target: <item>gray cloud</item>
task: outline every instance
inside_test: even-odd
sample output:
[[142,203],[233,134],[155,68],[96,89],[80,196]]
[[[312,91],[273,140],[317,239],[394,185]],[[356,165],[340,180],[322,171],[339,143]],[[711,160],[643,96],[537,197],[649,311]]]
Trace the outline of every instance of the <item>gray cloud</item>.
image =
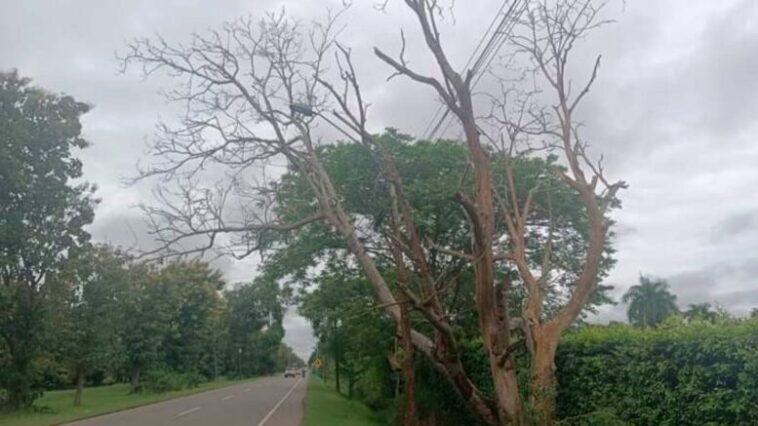
[[755,231],[758,229],[758,212],[737,212],[729,215],[714,226],[712,230],[711,240],[717,243],[728,239],[732,237]]
[[668,277],[671,287],[678,296],[678,301],[681,309],[692,303],[715,302],[728,308],[737,315],[745,315],[753,308],[758,307],[758,279],[756,275],[758,271],[758,258],[753,258],[740,264],[718,263],[678,274]]

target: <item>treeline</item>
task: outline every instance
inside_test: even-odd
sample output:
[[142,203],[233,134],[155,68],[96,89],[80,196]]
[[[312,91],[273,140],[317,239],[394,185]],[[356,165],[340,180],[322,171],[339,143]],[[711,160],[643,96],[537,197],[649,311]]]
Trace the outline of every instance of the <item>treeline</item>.
[[61,270],[47,276],[44,284],[34,293],[27,292],[19,285],[4,286],[0,296],[4,307],[0,331],[0,378],[2,403],[16,408],[30,405],[44,390],[76,387],[74,405],[80,405],[82,387],[128,381],[132,392],[177,390],[221,377],[247,377],[278,372],[297,359],[290,348],[282,344],[282,303],[276,282],[258,282],[227,289],[220,273],[201,262],[176,261],[160,266],[131,262],[126,255],[108,246],[100,245],[83,248],[69,258]]
[[220,273],[204,263],[176,260],[161,265],[138,262],[114,247],[93,244],[85,227],[93,221],[97,201],[94,186],[81,182],[82,165],[75,155],[76,150],[86,148],[88,142],[81,137],[80,118],[90,107],[67,96],[54,94],[34,86],[15,72],[0,73],[0,407],[18,408],[30,406],[47,389],[77,387],[74,404],[81,404],[81,389],[86,386],[129,381],[133,393],[145,390],[161,391],[189,386],[221,376],[243,377],[274,372],[297,359],[290,349],[282,344],[283,301],[276,282],[263,280],[228,288]]

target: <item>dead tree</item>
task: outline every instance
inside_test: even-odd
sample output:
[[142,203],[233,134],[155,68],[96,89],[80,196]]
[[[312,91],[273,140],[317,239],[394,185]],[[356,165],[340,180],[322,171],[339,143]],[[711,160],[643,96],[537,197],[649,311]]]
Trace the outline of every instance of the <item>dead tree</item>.
[[[498,118],[506,131],[498,137],[483,136],[472,92],[473,72],[457,72],[443,49],[436,19],[441,9],[435,0],[404,0],[418,21],[426,47],[434,56],[441,78],[421,75],[409,67],[402,53],[396,59],[377,49],[376,55],[401,75],[433,88],[462,125],[474,180],[473,198],[460,191],[455,198],[470,222],[471,247],[440,247],[422,239],[392,156],[367,130],[367,111],[349,49],[336,42],[335,16],[307,31],[282,15],[269,15],[260,25],[243,18],[206,37],[194,35],[191,44],[174,46],[161,39],[133,41],[123,65],[140,64],[147,75],[159,70],[184,78],[185,84],[167,94],[170,100],[185,104],[185,118],[176,128],[165,124],[152,149],[157,160],[141,177],[161,176],[164,189],[157,192],[162,206],[147,209],[159,247],[145,255],[202,254],[214,248],[240,258],[265,249],[272,233],[287,233],[323,221],[342,238],[372,287],[377,302],[397,326],[399,337],[411,343],[452,384],[475,415],[488,425],[527,423],[513,359],[516,346],[524,344],[531,355],[532,373],[530,404],[547,424],[552,417],[553,362],[560,334],[577,318],[595,287],[608,228],[607,213],[623,183],[608,183],[600,165],[590,162],[585,143],[579,139],[574,112],[596,78],[597,62],[587,85],[575,95],[570,92],[565,69],[573,43],[596,25],[596,10],[589,0],[558,0],[553,6],[535,1],[522,25],[529,30],[511,38],[513,45],[530,57],[558,96],[558,104],[552,113],[535,113],[533,108],[526,123],[505,114]],[[488,144],[495,139],[516,147],[521,135],[537,135],[554,139],[549,146],[560,150],[568,168],[556,170],[582,201],[589,229],[581,273],[571,285],[566,305],[549,318],[543,309],[552,263],[552,238],[544,244],[542,270],[536,274],[527,258],[534,191],[518,192],[512,171],[513,149],[496,150]],[[372,152],[389,187],[394,216],[383,231],[398,274],[396,288],[403,296],[398,299],[361,238],[361,230],[346,210],[324,166],[313,127],[324,118],[339,124],[347,137]],[[493,399],[489,399],[472,382],[462,363],[454,331],[435,287],[439,278],[429,265],[430,249],[467,261],[473,267],[475,308],[494,387]],[[267,170],[281,165],[303,175],[316,203],[310,214],[298,218],[276,206],[276,179]],[[519,318],[509,318],[514,307],[508,283],[495,283],[496,270],[499,262],[514,266],[529,295]],[[407,304],[433,327],[433,336],[409,329],[398,300]],[[495,154],[501,155],[508,180],[504,192],[492,181]],[[202,186],[209,176],[224,176],[217,186]],[[504,223],[504,235],[497,234],[497,223]],[[501,98],[502,111],[508,111],[507,102]]]
[[[473,71],[457,72],[443,49],[436,19],[443,10],[437,0],[404,0],[416,17],[428,49],[435,59],[439,70],[439,78],[420,74],[409,67],[404,57],[405,37],[399,58],[393,58],[377,48],[374,53],[396,71],[392,76],[401,75],[433,88],[459,122],[465,136],[475,183],[474,200],[460,192],[456,198],[468,215],[472,237],[469,257],[475,272],[475,298],[480,330],[490,363],[497,417],[495,423],[552,422],[555,379],[554,358],[561,334],[576,320],[595,288],[609,225],[606,212],[616,204],[616,192],[625,186],[623,182],[609,183],[603,173],[602,163],[594,164],[587,153],[587,144],[580,139],[575,114],[576,108],[589,91],[596,78],[599,65],[599,56],[587,82],[578,92],[572,93],[567,73],[568,57],[576,41],[604,22],[598,19],[598,8],[589,0],[532,1],[521,23],[521,29],[510,38],[518,53],[526,54],[535,66],[532,71],[539,73],[556,95],[557,101],[552,114],[523,105],[517,121],[506,115],[500,118],[507,131],[492,139],[509,141],[509,149],[499,151],[507,178],[506,193],[498,193],[493,185],[490,152],[483,141],[472,96]],[[559,150],[569,170],[555,169],[579,197],[585,210],[589,233],[580,274],[572,284],[568,300],[555,316],[547,318],[543,310],[548,281],[552,268],[552,240],[549,236],[545,245],[541,270],[534,272],[527,257],[528,226],[535,187],[525,197],[517,191],[512,169],[514,149],[522,135],[537,135],[551,139],[546,148]],[[511,322],[507,314],[511,307],[507,292],[498,300],[493,271],[497,260],[506,260],[514,266],[526,288],[527,298],[521,317]],[[510,328],[513,323],[520,323],[531,356],[532,376],[530,391],[530,415],[528,420],[520,400],[514,365]],[[494,230],[498,215],[504,221],[509,251],[495,255]],[[500,103],[505,111],[510,107],[503,98]],[[523,120],[525,111],[530,119]]]

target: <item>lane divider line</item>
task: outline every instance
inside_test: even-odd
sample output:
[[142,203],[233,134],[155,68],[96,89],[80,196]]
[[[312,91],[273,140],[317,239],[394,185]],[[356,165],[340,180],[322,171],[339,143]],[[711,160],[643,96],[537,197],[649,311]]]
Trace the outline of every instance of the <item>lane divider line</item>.
[[234,395],[229,395],[223,398],[221,399],[224,400],[228,400],[234,398]]
[[301,377],[289,390],[284,396],[272,409],[256,426],[264,426],[267,421],[271,418],[280,407],[289,397],[302,380]]
[[177,414],[177,417],[180,417],[185,415],[190,414],[199,410],[200,410],[200,407],[196,407],[192,408]]

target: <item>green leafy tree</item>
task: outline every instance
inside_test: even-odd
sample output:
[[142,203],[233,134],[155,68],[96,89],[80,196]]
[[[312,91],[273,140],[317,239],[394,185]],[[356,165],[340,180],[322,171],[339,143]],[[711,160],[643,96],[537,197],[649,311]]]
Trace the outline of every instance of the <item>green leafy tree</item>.
[[160,270],[155,278],[157,285],[162,287],[168,296],[168,307],[170,311],[169,331],[164,342],[166,363],[171,369],[186,373],[191,372],[203,374],[208,377],[212,377],[212,349],[214,332],[222,309],[221,292],[225,284],[219,271],[211,268],[204,262],[180,262],[171,263]]
[[282,295],[276,281],[268,279],[265,275],[250,283],[242,284],[235,289],[226,292],[225,296],[228,306],[228,342],[227,355],[231,372],[244,376],[263,374],[270,374],[284,367],[279,358],[279,351],[284,332],[282,324],[284,313]]
[[68,253],[88,242],[89,234],[82,228],[93,221],[94,188],[86,183],[76,184],[71,182],[82,177],[82,164],[74,155],[74,150],[87,147],[87,142],[81,136],[80,117],[89,110],[88,106],[68,96],[53,94],[31,85],[29,80],[14,72],[0,74],[0,281],[0,334],[8,359],[0,375],[0,384],[9,394],[9,404],[14,407],[29,406],[40,393],[34,364],[42,349],[45,338],[46,311],[45,278],[47,274],[60,269]]
[[[461,185],[471,178],[467,172],[466,147],[458,141],[444,140],[433,142],[416,140],[390,129],[378,138],[395,160],[408,199],[417,218],[420,237],[435,244],[429,251],[429,263],[434,270],[456,277],[456,300],[452,302],[459,311],[457,318],[470,320],[472,328],[476,327],[475,311],[458,300],[471,294],[471,268],[460,258],[466,253],[452,253],[445,247],[462,247],[468,243],[467,218],[458,206],[450,202]],[[558,310],[573,282],[581,271],[580,254],[586,234],[581,205],[571,191],[551,173],[556,161],[555,157],[519,159],[513,167],[513,172],[524,193],[538,184],[548,189],[536,193],[533,203],[539,206],[529,221],[531,242],[527,252],[531,268],[540,268],[545,253],[543,247],[547,240],[547,230],[551,214],[555,223],[552,229],[552,255],[556,264],[548,280],[545,313],[548,318]],[[357,145],[340,143],[323,148],[320,157],[348,212],[367,221],[370,225],[360,229],[370,250],[389,255],[386,226],[391,219],[391,203],[387,181],[381,177],[379,165],[372,153]],[[306,282],[307,269],[332,258],[335,253],[347,254],[347,246],[325,226],[316,224],[280,239],[271,238],[269,244],[279,241],[266,265],[267,270],[291,283]],[[289,221],[313,213],[314,206],[305,177],[293,170],[277,186],[277,204],[284,219]],[[512,305],[513,314],[517,315],[526,294],[512,265],[499,265],[499,277],[507,276],[514,280],[513,296],[518,300]],[[613,302],[606,293],[611,287],[599,283],[583,313],[594,312],[597,306]],[[612,246],[605,245],[598,280],[602,280],[615,263]],[[497,181],[503,183],[506,179],[505,171],[493,164]],[[394,270],[394,265],[385,262],[380,264],[385,271]]]
[[[336,389],[345,393],[350,399],[355,395],[355,386],[376,370],[387,370],[387,356],[393,352],[393,327],[375,308],[372,296],[361,273],[342,258],[336,258],[326,265],[313,289],[305,292],[300,299],[299,312],[311,322],[323,358],[330,360],[333,365]],[[342,381],[347,384],[346,390],[341,387]],[[392,379],[385,374],[385,379]]]
[[157,284],[154,278],[155,272],[149,265],[140,264],[130,267],[129,291],[121,306],[123,314],[123,327],[120,334],[124,345],[124,368],[129,376],[131,392],[138,392],[142,390],[142,377],[145,372],[157,366],[162,358],[164,341],[169,329],[172,303],[169,301],[164,287]]
[[631,286],[621,300],[629,305],[627,313],[630,323],[642,327],[654,327],[663,321],[670,315],[678,311],[676,304],[676,297],[670,290],[668,283],[664,280],[646,276],[640,276],[638,285]]
[[108,246],[101,245],[85,249],[70,259],[66,268],[60,273],[50,277],[50,285],[63,287],[59,293],[66,296],[58,307],[61,319],[55,339],[60,345],[61,354],[73,376],[76,388],[74,399],[74,406],[80,406],[86,376],[97,368],[103,371],[114,371],[122,350],[118,332],[122,319],[120,305],[128,292],[129,278],[126,255]]
[[[449,140],[431,142],[414,140],[393,130],[377,137],[394,159],[408,200],[418,224],[419,237],[434,244],[428,253],[428,263],[441,283],[439,297],[461,345],[482,350],[481,345],[471,344],[478,336],[478,314],[470,302],[474,296],[473,273],[464,250],[453,254],[449,247],[466,247],[469,240],[467,218],[458,206],[451,202],[460,186],[468,184],[466,149],[460,142]],[[551,173],[556,158],[519,159],[512,167],[522,193],[537,185],[551,190],[537,191],[533,198],[535,210],[529,220],[530,242],[526,252],[531,267],[538,271],[542,265],[552,217],[552,256],[555,263],[547,280],[543,315],[548,319],[559,311],[582,267],[579,261],[586,236],[580,203],[567,187]],[[392,219],[390,191],[373,154],[362,147],[351,144],[336,144],[323,148],[320,157],[348,212],[366,223],[361,229],[364,244],[376,257],[377,265],[389,283],[395,280],[396,266],[385,259],[390,258],[392,235],[388,230]],[[343,260],[339,266],[329,266],[348,253],[347,246],[324,225],[315,224],[294,234],[270,242],[273,254],[264,267],[287,283],[320,286],[336,281],[332,271],[358,266]],[[314,203],[308,196],[309,187],[303,176],[294,171],[284,176],[277,188],[277,204],[286,222],[313,213]],[[510,282],[511,316],[518,319],[526,297],[526,291],[513,265],[502,262],[497,267],[497,291],[502,292],[506,281]],[[345,368],[351,365],[342,349],[346,346],[335,332],[341,329],[333,324],[318,335],[321,347],[335,365],[334,372],[349,375]],[[597,305],[610,302],[606,292],[609,287],[598,284],[583,312],[592,312]],[[612,247],[605,245],[598,278],[602,280],[614,263]],[[351,306],[346,292],[334,291],[330,304]],[[506,182],[506,171],[495,163],[493,167],[498,182]],[[346,282],[367,283],[345,274]],[[385,322],[388,333],[393,331],[393,325]],[[313,312],[304,316],[314,319],[319,317]],[[418,329],[433,334],[432,330],[422,326]],[[485,379],[482,390],[492,387]],[[367,289],[362,295],[371,298],[371,292]],[[424,323],[419,315],[413,323]],[[514,337],[527,338],[516,331]]]
[[142,390],[142,377],[144,373],[155,371],[182,373],[187,375],[213,377],[215,373],[214,355],[224,312],[224,306],[221,294],[224,283],[219,272],[209,267],[207,263],[176,261],[159,268],[136,264],[131,270],[130,293],[123,304],[124,322],[122,334],[125,350],[125,369],[129,372],[132,392]]

